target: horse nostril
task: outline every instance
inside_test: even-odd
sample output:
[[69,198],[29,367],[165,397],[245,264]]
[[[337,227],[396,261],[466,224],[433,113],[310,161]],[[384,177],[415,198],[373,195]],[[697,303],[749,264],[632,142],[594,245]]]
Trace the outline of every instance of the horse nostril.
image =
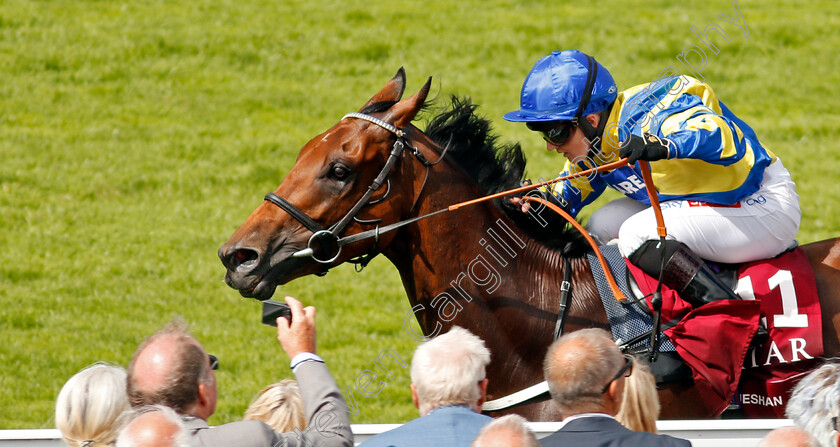
[[237,264],[241,264],[251,260],[255,260],[258,256],[256,252],[252,250],[241,249],[234,252],[233,257]]
[[259,257],[259,253],[252,249],[241,248],[234,251],[225,258],[227,262],[224,263],[232,270],[238,269],[255,265]]

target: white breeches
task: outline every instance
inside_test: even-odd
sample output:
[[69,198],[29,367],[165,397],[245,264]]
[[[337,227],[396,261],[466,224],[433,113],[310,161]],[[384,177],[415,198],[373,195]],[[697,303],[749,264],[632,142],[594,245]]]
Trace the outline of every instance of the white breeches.
[[[712,261],[726,263],[738,263],[773,257],[791,247],[794,241],[800,225],[801,213],[798,194],[789,173],[778,159],[766,168],[760,190],[740,201],[738,207],[719,207],[682,200],[676,200],[660,203],[669,239],[675,239],[684,243],[700,257]],[[593,213],[587,225],[589,232],[602,244],[617,238],[620,251],[626,258],[647,241],[658,239],[654,211],[648,206],[628,198],[621,198],[608,203]]]

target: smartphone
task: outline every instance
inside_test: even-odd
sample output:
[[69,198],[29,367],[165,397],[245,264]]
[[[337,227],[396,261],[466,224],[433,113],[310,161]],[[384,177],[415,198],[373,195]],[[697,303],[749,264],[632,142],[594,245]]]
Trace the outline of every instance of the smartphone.
[[262,323],[268,325],[276,327],[276,319],[279,317],[286,317],[291,325],[292,316],[290,308],[288,304],[269,300],[262,301],[263,306],[262,311]]

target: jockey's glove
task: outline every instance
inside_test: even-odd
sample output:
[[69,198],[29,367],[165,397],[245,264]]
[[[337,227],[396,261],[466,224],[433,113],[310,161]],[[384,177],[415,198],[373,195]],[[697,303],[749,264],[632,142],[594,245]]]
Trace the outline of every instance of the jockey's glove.
[[[569,206],[568,202],[561,198],[556,196],[549,191],[543,188],[535,188],[517,197],[528,196],[536,198],[540,198],[557,206],[569,214]],[[560,214],[553,212],[546,212],[549,218],[544,217],[540,220],[546,220],[559,219],[561,225],[566,221]],[[531,210],[538,210],[541,212],[545,207],[543,205],[534,203],[529,206],[534,208]],[[527,186],[532,184],[531,179],[525,179],[520,182],[520,186]],[[529,215],[532,219],[534,217],[529,210]]]
[[[529,196],[542,199],[557,206],[567,213],[569,213],[569,209],[568,202],[541,188],[527,192],[526,196]],[[555,223],[561,225],[565,223],[565,219],[559,214],[538,203],[531,203],[532,210],[541,216],[541,219],[536,220],[555,221]],[[534,218],[533,214],[531,217]]]
[[540,189],[541,197],[551,203],[563,209],[564,211],[568,212],[568,203],[564,200],[545,190]]
[[619,152],[620,158],[627,158],[630,166],[634,165],[639,160],[653,161],[670,158],[674,154],[670,151],[672,143],[668,140],[645,132],[644,137],[631,135],[629,141],[625,141]]

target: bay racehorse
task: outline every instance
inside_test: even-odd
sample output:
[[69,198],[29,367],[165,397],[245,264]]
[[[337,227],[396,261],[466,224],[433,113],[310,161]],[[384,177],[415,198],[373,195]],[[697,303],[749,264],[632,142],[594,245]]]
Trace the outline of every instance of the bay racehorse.
[[[562,279],[568,268],[573,286],[565,327],[566,332],[588,327],[610,328],[585,253],[589,249],[580,235],[566,225],[544,227],[505,200],[490,201],[444,213],[447,206],[520,186],[526,162],[518,145],[499,145],[490,131],[489,122],[477,116],[470,101],[454,98],[451,107],[431,119],[424,133],[411,123],[424,106],[432,78],[415,95],[402,99],[406,79],[403,69],[363,106],[306,144],[285,179],[218,250],[227,271],[225,281],[244,296],[264,300],[272,296],[276,286],[305,275],[325,273],[329,268],[348,261],[364,264],[373,256],[383,253],[398,270],[413,311],[425,335],[436,335],[457,324],[483,338],[493,355],[489,371],[488,400],[500,398],[543,380],[542,361],[554,334]],[[823,314],[824,351],[830,356],[839,353],[840,301],[840,244],[836,238],[803,246],[815,273]],[[691,404],[700,398],[690,379],[661,387],[662,418],[709,418],[703,405]],[[546,394],[492,415],[515,412],[533,421],[560,419]]]

